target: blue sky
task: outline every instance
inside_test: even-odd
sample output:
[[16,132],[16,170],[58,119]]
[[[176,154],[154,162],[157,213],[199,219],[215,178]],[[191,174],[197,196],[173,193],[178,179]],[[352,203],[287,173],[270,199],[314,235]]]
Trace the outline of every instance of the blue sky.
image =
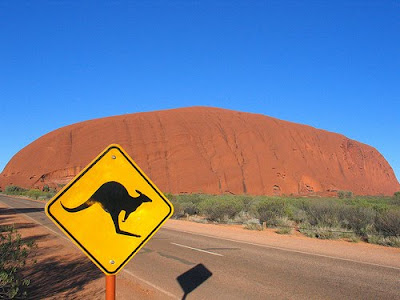
[[95,118],[122,114],[199,105],[212,106],[263,114],[339,133],[377,148],[389,162],[400,180],[400,1],[369,0],[335,1],[189,1],[69,1],[0,1],[0,106],[1,112],[0,171],[19,150],[46,133],[66,125]]

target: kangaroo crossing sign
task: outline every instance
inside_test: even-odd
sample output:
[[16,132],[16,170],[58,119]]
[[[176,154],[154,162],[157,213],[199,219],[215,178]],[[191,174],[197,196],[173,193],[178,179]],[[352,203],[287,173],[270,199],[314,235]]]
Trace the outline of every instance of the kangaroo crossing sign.
[[168,200],[119,145],[110,145],[92,162],[85,168],[47,204],[45,210],[48,217],[107,275],[113,275],[119,272],[124,266],[156,232],[173,213],[173,206]]

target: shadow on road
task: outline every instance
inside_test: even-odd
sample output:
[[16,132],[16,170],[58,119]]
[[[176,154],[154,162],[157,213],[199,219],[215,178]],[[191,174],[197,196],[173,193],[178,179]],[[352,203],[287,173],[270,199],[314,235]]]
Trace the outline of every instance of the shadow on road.
[[29,299],[41,299],[57,295],[57,294],[67,292],[63,297],[73,299],[73,294],[83,289],[86,284],[103,276],[103,273],[90,261],[86,257],[71,261],[53,260],[34,265],[31,271],[26,274],[26,278],[31,280],[30,288],[28,290]]
[[0,215],[11,215],[23,213],[27,213],[42,212],[44,211],[44,208],[0,208]]
[[39,225],[34,223],[13,223],[14,228],[18,230],[19,229],[24,229],[35,228],[39,227]]
[[203,264],[199,264],[197,265],[186,272],[177,277],[177,280],[179,283],[184,292],[184,296],[183,296],[182,300],[186,299],[187,295],[190,293],[202,284],[209,278],[212,276],[212,272],[207,269]]

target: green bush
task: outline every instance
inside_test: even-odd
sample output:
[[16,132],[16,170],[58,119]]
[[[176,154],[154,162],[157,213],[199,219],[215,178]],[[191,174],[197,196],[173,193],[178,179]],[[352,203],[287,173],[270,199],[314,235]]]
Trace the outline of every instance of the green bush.
[[368,235],[367,241],[370,243],[386,246],[395,247],[400,247],[400,237],[396,236],[386,236],[386,237],[382,235]]
[[48,191],[42,191],[38,189],[34,189],[28,190],[24,188],[18,186],[12,185],[6,187],[5,192],[6,194],[11,195],[21,195],[29,197],[35,199],[40,199],[38,198],[45,199],[49,199],[53,197],[56,193],[57,192],[53,189],[49,188]]
[[206,199],[200,203],[200,212],[206,216],[210,221],[226,222],[227,220],[235,217],[243,208],[243,202],[238,199],[233,198],[217,197],[213,197]]
[[172,202],[174,208],[174,212],[172,218],[177,219],[178,219],[184,216],[184,210],[181,203],[177,202],[176,203],[173,199],[171,202]]
[[291,234],[292,232],[292,228],[288,227],[279,227],[275,232],[279,234]]
[[353,196],[353,192],[351,191],[346,191],[345,196],[347,198],[352,198]]
[[195,218],[203,222],[207,219],[211,221],[241,224],[247,229],[262,230],[262,223],[266,222],[269,227],[277,227],[279,232],[284,233],[297,225],[305,235],[320,238],[344,238],[354,241],[362,239],[371,242],[376,240],[380,243],[395,246],[400,235],[400,200],[395,200],[400,196],[400,192],[395,193],[392,197],[380,196],[353,196],[352,192],[346,191],[339,191],[340,198],[305,198],[238,195],[210,195],[198,194],[168,195],[175,208],[174,218],[179,218],[186,215],[192,219]]
[[34,241],[28,242],[24,241],[18,233],[13,227],[0,225],[0,295],[0,299],[13,299],[17,298],[19,299],[28,297],[27,296],[26,288],[31,284],[29,280],[23,278],[21,272],[26,263],[29,254],[31,250],[35,245]]
[[268,227],[269,225],[276,226],[278,219],[289,215],[289,209],[286,202],[276,199],[264,199],[256,204],[255,208],[257,216],[260,220],[261,223],[266,222]]
[[378,213],[376,217],[375,224],[376,231],[386,237],[391,236],[395,236],[400,237],[400,210],[396,210],[392,209],[387,211]]
[[250,230],[255,230],[262,231],[264,229],[262,225],[261,225],[259,220],[257,219],[250,219],[243,223],[243,228]]
[[365,236],[370,230],[372,228],[375,221],[376,211],[371,208],[366,207],[362,207],[344,206],[340,212],[340,222],[342,226],[348,229],[352,230],[357,234],[361,236]]
[[19,195],[24,193],[25,191],[26,193],[26,189],[23,188],[18,186],[12,185],[8,186],[6,186],[5,191],[6,194],[13,195]]
[[339,227],[323,226],[315,226],[304,224],[303,226],[299,228],[299,231],[306,235],[306,236],[321,239],[339,239],[343,238],[350,239],[354,239],[355,235],[353,232],[349,231],[344,228]]
[[344,191],[342,190],[337,192],[337,196],[341,199],[346,198],[352,198],[353,196],[353,192],[349,191]]
[[37,200],[39,197],[43,195],[43,192],[39,191],[41,190],[32,189],[27,191],[23,194],[29,197]]
[[333,200],[321,200],[315,201],[302,201],[301,209],[305,212],[307,221],[310,225],[315,226],[319,226],[336,227],[339,225],[340,216],[339,218],[341,206]]
[[195,215],[199,213],[199,209],[198,205],[197,205],[192,202],[184,202],[186,203],[182,203],[182,207],[185,215]]
[[391,200],[392,200],[391,202],[395,205],[396,205],[400,206],[400,191],[396,192],[395,192]]

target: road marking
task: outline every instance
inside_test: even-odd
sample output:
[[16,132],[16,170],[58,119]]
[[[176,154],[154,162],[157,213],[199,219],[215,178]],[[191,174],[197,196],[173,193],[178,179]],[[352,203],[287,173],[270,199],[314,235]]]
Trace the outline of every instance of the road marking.
[[[154,284],[135,275],[131,272],[125,268],[120,272],[123,272],[133,277],[138,280],[139,280],[155,289],[156,289],[161,292],[174,299],[182,299],[165,290],[160,287],[159,287]],[[17,214],[22,214],[34,222],[44,227],[58,236],[68,241],[69,242],[71,242],[71,240],[64,236],[42,223],[28,215],[24,213],[19,213]],[[0,200],[1,203],[8,207],[16,212],[17,212],[15,207],[12,207]]]
[[250,245],[257,246],[265,248],[274,249],[289,252],[303,254],[311,256],[314,256],[326,258],[339,260],[357,263],[362,264],[379,267],[387,268],[396,270],[400,270],[400,268],[398,267],[391,266],[374,263],[359,261],[351,259],[336,257],[327,255],[311,253],[303,251],[290,249],[274,246],[260,244],[243,241],[220,237],[216,237],[211,235],[204,234],[191,232],[189,231],[180,230],[169,228],[164,228],[166,227],[160,229],[163,230],[172,230],[172,231],[188,233],[189,234],[202,236],[210,238],[223,240],[238,243]]
[[181,247],[186,248],[197,251],[206,253],[217,256],[223,256],[223,255],[218,253],[212,252],[197,248],[195,248],[188,246],[176,243],[171,242],[171,244]]

